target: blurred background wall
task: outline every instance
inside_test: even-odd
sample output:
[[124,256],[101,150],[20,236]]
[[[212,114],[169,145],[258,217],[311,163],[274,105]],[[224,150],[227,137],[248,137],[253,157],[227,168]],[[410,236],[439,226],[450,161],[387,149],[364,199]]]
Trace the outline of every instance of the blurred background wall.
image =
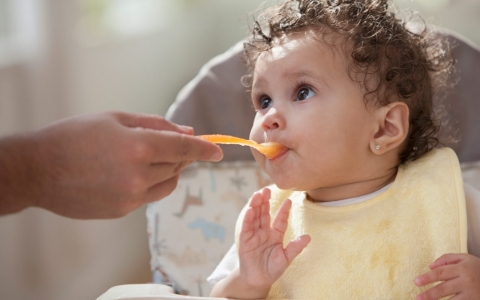
[[[107,110],[153,113],[163,115],[179,91],[198,71],[207,60],[224,51],[247,34],[247,14],[259,6],[259,0],[0,0],[0,135],[35,129],[58,119],[78,114]],[[12,215],[0,217],[0,299],[94,299],[114,285],[130,283],[145,283],[151,281],[144,207],[119,220],[89,221],[71,220],[34,208]],[[480,0],[403,0],[395,3],[401,8],[412,8],[421,12],[427,21],[454,30],[480,45]]]

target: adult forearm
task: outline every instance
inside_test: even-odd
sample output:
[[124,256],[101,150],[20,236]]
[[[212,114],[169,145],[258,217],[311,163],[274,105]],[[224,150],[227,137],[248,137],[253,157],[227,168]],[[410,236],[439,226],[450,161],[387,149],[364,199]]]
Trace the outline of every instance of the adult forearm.
[[41,168],[36,161],[35,154],[36,145],[33,138],[27,133],[19,135],[7,137],[0,139],[0,214],[4,214],[17,212],[27,207],[34,205],[36,200],[35,194],[38,193],[39,185],[41,178]]
[[32,132],[0,139],[0,214],[15,212],[30,206],[36,206],[67,217],[81,219],[104,218],[115,218],[123,216],[146,203],[162,199],[175,189],[181,170],[192,162],[198,160],[217,161],[222,158],[222,151],[217,145],[193,136],[193,129],[172,123],[159,116],[118,112],[106,112],[102,113],[83,115],[57,121]]

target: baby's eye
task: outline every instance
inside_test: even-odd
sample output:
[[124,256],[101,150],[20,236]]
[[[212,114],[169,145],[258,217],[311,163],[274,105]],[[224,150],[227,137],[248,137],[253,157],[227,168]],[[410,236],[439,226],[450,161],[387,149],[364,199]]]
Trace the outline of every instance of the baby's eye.
[[271,98],[267,97],[262,97],[261,99],[260,97],[259,103],[260,109],[265,109],[271,106],[272,102]]
[[299,101],[305,100],[314,96],[315,92],[310,88],[306,87],[303,87],[298,90],[297,99]]

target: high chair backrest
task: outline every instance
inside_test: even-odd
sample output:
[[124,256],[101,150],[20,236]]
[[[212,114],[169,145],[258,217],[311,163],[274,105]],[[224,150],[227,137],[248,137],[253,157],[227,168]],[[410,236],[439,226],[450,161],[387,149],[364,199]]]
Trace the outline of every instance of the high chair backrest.
[[[181,90],[177,98],[168,110],[166,118],[176,123],[194,127],[196,134],[226,134],[244,138],[248,138],[255,113],[247,90],[241,83],[242,76],[246,74],[247,70],[242,58],[243,42],[239,42],[222,54],[212,59],[203,66],[196,77]],[[254,160],[249,148],[227,145],[223,145],[224,153],[224,161]]]
[[460,162],[470,162],[480,160],[480,48],[471,42],[455,33],[449,32],[448,37],[454,47],[453,52],[456,59],[456,70],[451,76],[450,81],[455,84],[451,92],[447,94],[445,103],[448,112],[449,124],[457,131],[459,140],[456,144],[446,144],[454,149],[459,158]]
[[[148,206],[147,213],[149,238],[152,257],[151,264],[155,283],[172,284],[178,293],[200,296],[209,295],[210,288],[205,280],[233,243],[234,227],[237,215],[253,192],[270,183],[268,179],[255,164],[249,148],[234,146],[222,146],[225,154],[224,161],[219,163],[195,163],[182,172],[177,188],[169,197]],[[184,87],[167,113],[167,118],[175,123],[193,126],[196,134],[226,134],[247,138],[255,114],[245,88],[241,83],[241,77],[247,72],[240,55],[243,49],[241,41],[223,54],[216,57],[207,63],[190,83]],[[458,61],[456,73],[452,75],[452,80],[459,80],[453,91],[447,98],[447,107],[451,115],[450,124],[457,127],[462,138],[458,144],[450,145],[457,153],[461,162],[480,161],[480,50],[462,38],[450,33],[449,38],[457,45],[453,50]]]

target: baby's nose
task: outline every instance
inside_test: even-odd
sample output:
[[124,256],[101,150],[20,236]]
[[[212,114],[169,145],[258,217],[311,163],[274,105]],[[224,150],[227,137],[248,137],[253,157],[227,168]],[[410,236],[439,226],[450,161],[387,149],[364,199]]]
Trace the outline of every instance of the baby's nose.
[[264,117],[263,121],[262,122],[262,128],[266,131],[280,128],[284,125],[284,121],[281,115],[277,109],[272,107]]

